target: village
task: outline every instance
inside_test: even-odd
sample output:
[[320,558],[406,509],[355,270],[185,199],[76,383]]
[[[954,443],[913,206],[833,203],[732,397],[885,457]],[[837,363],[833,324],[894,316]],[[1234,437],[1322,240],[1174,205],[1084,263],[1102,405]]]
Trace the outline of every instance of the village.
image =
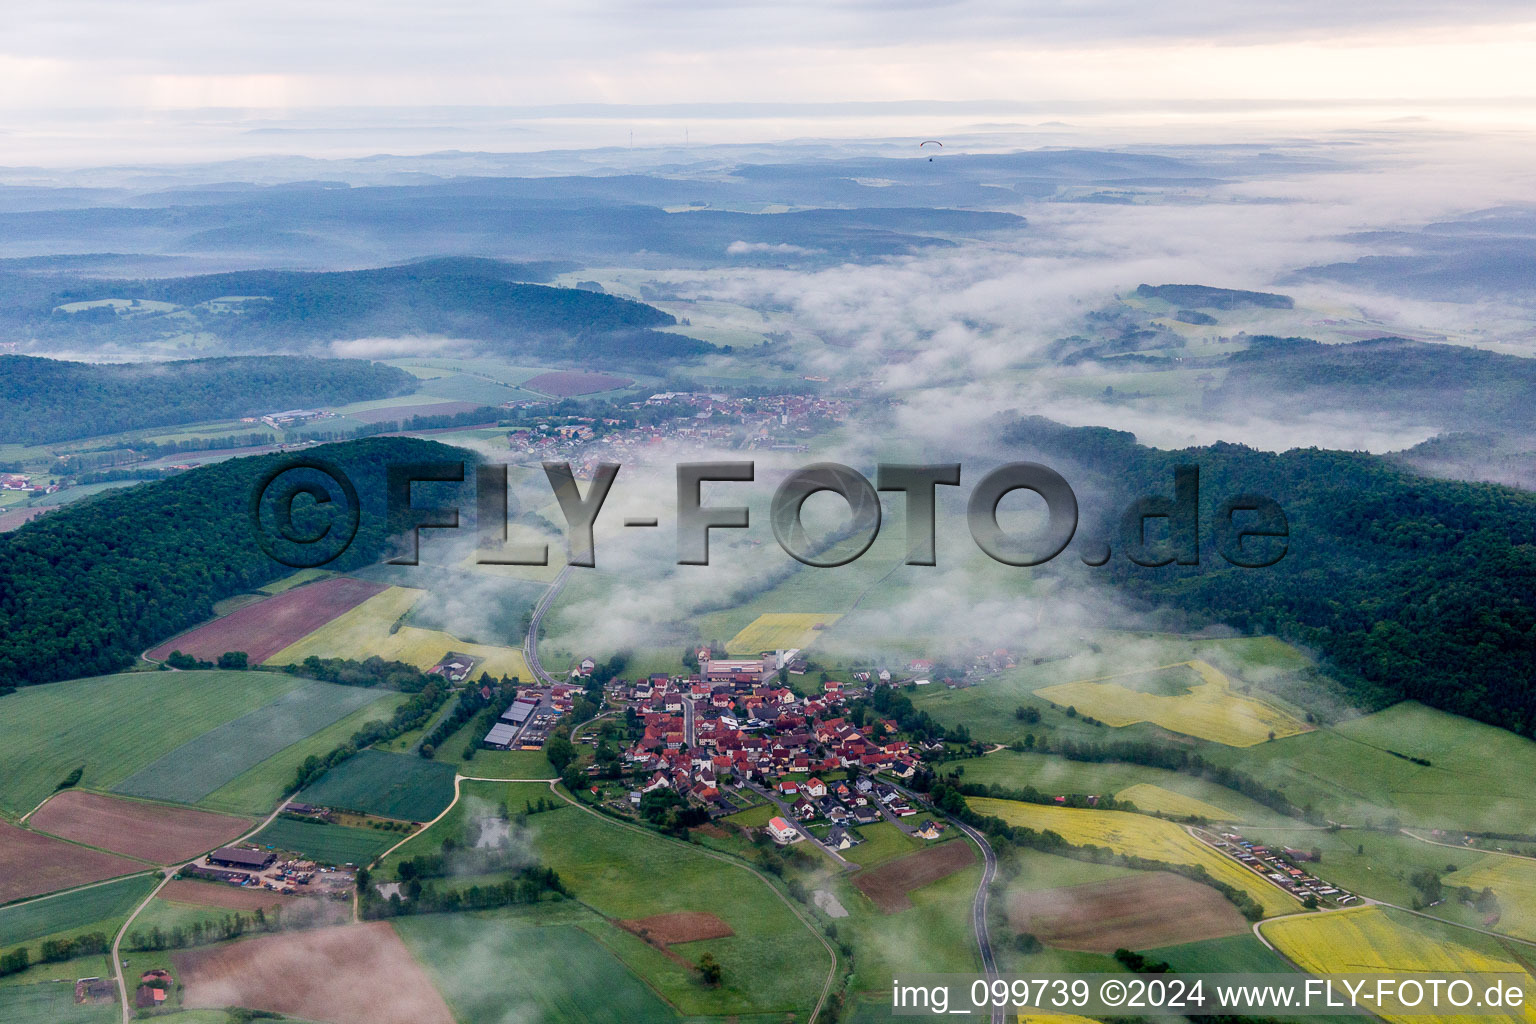
[[[768,822],[766,833],[782,846],[808,837],[833,849],[846,849],[859,842],[851,827],[907,818],[917,813],[908,797],[890,781],[875,779],[877,772],[891,780],[909,780],[922,765],[921,752],[899,737],[896,722],[876,720],[860,727],[841,712],[849,700],[868,691],[833,680],[820,684],[822,693],[803,697],[779,681],[795,662],[799,651],[775,651],[756,658],[720,658],[704,648],[697,652],[699,672],[686,676],[655,675],[635,681],[613,679],[604,685],[605,700],[632,723],[633,738],[622,752],[621,768],[634,782],[626,797],[631,814],[648,795],[663,790],[712,819],[737,813],[749,804],[773,803],[781,813]],[[524,688],[482,741],[495,749],[539,750],[559,716],[569,709],[596,665],[586,658],[572,670],[572,683]],[[930,822],[901,830],[934,839],[944,827]]]
[[664,444],[751,450],[802,452],[806,450],[811,437],[845,419],[852,405],[848,400],[812,394],[787,394],[758,397],[740,397],[708,392],[662,392],[624,408],[635,410],[668,410],[682,414],[654,417],[654,422],[636,422],[630,426],[620,416],[553,416],[514,428],[506,436],[513,457],[565,458],[581,471],[588,471],[599,461],[642,462],[648,452]]

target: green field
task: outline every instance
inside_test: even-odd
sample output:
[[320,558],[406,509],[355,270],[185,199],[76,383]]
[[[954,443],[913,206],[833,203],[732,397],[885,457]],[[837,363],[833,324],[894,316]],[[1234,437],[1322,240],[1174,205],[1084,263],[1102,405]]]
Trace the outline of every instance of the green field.
[[[1499,832],[1520,831],[1511,824],[1536,819],[1536,791],[1525,781],[1536,775],[1536,743],[1507,731],[1405,701],[1388,709],[1329,728],[1229,753],[1212,746],[1209,756],[1231,764],[1282,789],[1294,804],[1310,804],[1333,820],[1353,825],[1396,821],[1404,825]],[[1429,766],[1418,765],[1405,757],[1427,758]]]
[[272,672],[134,672],[27,687],[0,700],[0,808],[15,815],[32,810],[75,768],[85,766],[81,786],[105,791],[184,743],[307,684],[301,679]]
[[[121,1010],[116,1002],[98,1005],[82,1006],[74,1003],[74,980],[62,981],[0,986],[0,1019],[9,1024],[104,1024],[121,1019]],[[97,957],[104,966],[106,960]]]
[[[59,933],[80,929],[97,930],[85,927],[124,918],[152,889],[158,880],[152,875],[144,874],[117,880],[88,888],[0,908],[0,947],[8,947]],[[102,927],[103,931],[112,932],[112,927]]]
[[364,750],[329,771],[299,794],[300,801],[316,805],[339,808],[400,820],[426,822],[434,818],[453,802],[455,769],[449,765],[415,756]]
[[1125,877],[1137,873],[1131,869],[1111,864],[1103,864],[1054,855],[1022,847],[1014,853],[1014,863],[1018,868],[1018,873],[1007,880],[1005,891],[1009,893],[1037,891],[1104,881]]
[[534,1020],[549,1024],[672,1024],[679,1016],[587,930],[618,932],[595,914],[571,914],[583,922],[538,924],[541,915],[506,911],[450,915],[427,915],[397,920],[394,927],[431,976],[458,1019],[464,1022]]
[[892,914],[879,913],[870,901],[844,878],[838,878],[833,888],[850,916],[834,921],[839,937],[853,944],[855,971],[850,987],[858,991],[888,989],[892,977],[918,972],[966,973],[980,970],[980,960],[971,929],[971,906],[981,875],[979,860],[976,864],[907,894],[913,906]]
[[410,698],[404,693],[383,693],[377,700],[261,762],[199,801],[201,806],[216,810],[259,815],[269,812],[287,791],[300,764],[309,756],[323,756],[346,742],[368,722],[388,719],[399,705]]
[[1253,973],[1293,973],[1295,968],[1251,934],[1246,934],[1164,947],[1148,952],[1150,958],[1167,961],[1175,971],[1186,972]]
[[844,857],[865,868],[870,868],[913,852],[927,845],[932,845],[927,841],[914,838],[901,831],[892,823],[883,820],[874,824],[858,826],[852,831],[865,841],[843,853]]
[[279,817],[254,837],[252,842],[279,850],[299,853],[321,863],[336,865],[350,864],[365,865],[405,837],[404,833],[308,822]]
[[252,768],[294,744],[386,695],[385,691],[308,681],[304,682],[261,707],[210,730],[158,758],[113,787],[114,793],[195,804]]

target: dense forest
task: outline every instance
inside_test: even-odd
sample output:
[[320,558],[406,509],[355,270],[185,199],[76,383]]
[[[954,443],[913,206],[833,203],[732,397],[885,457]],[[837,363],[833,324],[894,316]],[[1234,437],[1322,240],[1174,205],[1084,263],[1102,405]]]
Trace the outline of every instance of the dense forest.
[[[30,304],[11,310],[12,318],[43,339],[81,345],[130,344],[167,340],[193,331],[210,333],[234,350],[265,351],[324,346],[336,340],[383,337],[434,336],[481,341],[488,352],[581,359],[599,358],[639,360],[682,357],[712,351],[711,345],[682,335],[652,330],[676,324],[674,317],[644,303],[587,290],[526,283],[523,265],[478,258],[442,258],[377,269],[325,272],[258,270],[189,277],[138,280],[59,278],[50,294],[38,301],[36,278],[26,281]],[[108,299],[137,300],[137,305],[106,305]]]
[[[263,475],[284,464],[287,456],[275,455],[230,460],[190,471],[166,480],[103,494],[63,508],[0,537],[0,659],[0,685],[37,683],[122,670],[153,643],[210,617],[216,601],[268,583],[294,570],[266,556],[254,537],[248,510],[253,488]],[[352,478],[362,506],[357,535],[345,553],[327,567],[351,569],[380,559],[391,531],[385,515],[385,465],[395,463],[465,460],[466,452],[430,441],[392,436],[307,449],[305,458],[328,460]]]
[[[1368,705],[1407,697],[1527,735],[1536,735],[1536,495],[1502,486],[1427,479],[1373,455],[1303,448],[1275,454],[1228,444],[1170,452],[1139,446],[1130,433],[1103,428],[1066,428],[1037,417],[1014,422],[1005,432],[1009,441],[1054,466],[1071,479],[1085,508],[1080,539],[1113,538],[1114,556],[1102,571],[1113,583],[1151,606],[1177,609],[1193,624],[1222,622],[1248,632],[1277,634],[1321,652],[1331,670]],[[1175,466],[1199,466],[1199,565],[1140,566],[1127,558],[1127,539],[1116,531],[1122,510],[1144,495],[1173,495]],[[1243,492],[1264,495],[1280,503],[1288,523],[1287,540],[1253,539],[1243,545],[1285,545],[1284,557],[1268,568],[1233,567],[1218,553],[1217,508]],[[1167,531],[1157,526],[1148,535],[1167,544]]]
[[0,356],[0,441],[33,444],[97,436],[150,428],[251,416],[280,410],[345,404],[409,393],[417,386],[414,377],[396,368],[363,360],[283,356],[214,358],[154,363],[94,364],[12,355]]

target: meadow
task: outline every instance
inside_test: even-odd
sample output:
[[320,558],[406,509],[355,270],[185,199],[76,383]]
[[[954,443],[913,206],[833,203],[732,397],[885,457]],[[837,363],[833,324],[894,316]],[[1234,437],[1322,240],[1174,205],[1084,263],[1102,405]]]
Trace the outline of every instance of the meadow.
[[[1438,972],[1498,973],[1505,972],[1530,975],[1526,966],[1509,955],[1494,939],[1469,931],[1436,924],[1378,907],[1359,907],[1342,911],[1286,918],[1261,926],[1262,933],[1285,955],[1310,973],[1349,973],[1418,974]],[[1513,1014],[1497,1014],[1486,1008],[1478,1015],[1480,1019],[1536,1021],[1536,1008],[1528,1005]],[[1454,1016],[1406,1016],[1383,1012],[1384,1019],[1420,1022],[1465,1019]]]
[[[558,808],[529,816],[526,837],[542,863],[554,869],[580,902],[608,920],[629,921],[679,911],[703,911],[719,916],[735,933],[729,937],[673,945],[670,951],[693,963],[707,950],[722,964],[725,974],[721,988],[711,990],[697,983],[695,972],[639,938],[617,929],[596,936],[684,1015],[806,1012],[818,996],[830,965],[826,951],[769,884],[750,874],[738,863],[692,846],[624,825],[562,802]],[[379,865],[380,878],[400,859],[426,853],[462,832],[468,807],[503,806],[516,815],[530,802],[557,799],[544,784],[465,782],[460,803],[436,825]]]
[[404,833],[370,829],[359,829],[330,824],[314,823],[279,817],[254,837],[251,842],[277,850],[299,853],[322,864],[339,865],[347,864],[366,865],[404,837]]
[[492,779],[553,779],[559,775],[541,751],[500,750],[477,750],[472,760],[463,760],[461,754],[465,745],[478,745],[483,738],[471,722],[446,747],[446,752],[439,754],[438,759],[458,766],[457,770],[465,776]]
[[50,793],[75,768],[84,766],[81,787],[107,790],[190,740],[269,703],[309,683],[295,677],[270,673],[209,671],[128,673],[27,687],[0,700],[0,808],[13,815],[28,812]]
[[[1075,707],[1079,714],[1095,717],[1115,728],[1149,721],[1167,730],[1234,747],[1249,747],[1273,739],[1303,733],[1308,726],[1277,705],[1237,693],[1226,675],[1204,661],[1192,660],[1179,666],[1161,666],[1157,669],[1069,682],[1036,690],[1036,695],[1062,707]],[[1186,666],[1197,679],[1168,678],[1168,669]]]
[[399,820],[422,822],[430,821],[450,805],[454,797],[454,768],[448,765],[414,756],[364,750],[330,770],[298,794],[299,801],[318,806],[334,807]]
[[113,787],[113,791],[127,795],[195,804],[284,749],[381,698],[382,691],[310,681],[303,682],[260,707],[197,736],[138,770]]
[[1104,846],[1116,852],[1170,863],[1204,867],[1213,878],[1248,892],[1268,915],[1296,912],[1300,903],[1250,871],[1193,838],[1178,825],[1168,821],[1134,813],[1069,808],[973,797],[968,803],[977,813],[999,817],[1012,825],[1056,832],[1073,845]]
[[10,1024],[107,1024],[120,1019],[121,1011],[116,1003],[93,1005],[77,1005],[74,1001],[74,986],[71,980],[39,983],[0,986],[0,1018]]
[[[1536,818],[1536,791],[1525,781],[1536,776],[1536,743],[1507,731],[1441,712],[1414,702],[1404,702],[1378,712],[1298,736],[1237,751],[1214,747],[1206,755],[1256,776],[1283,790],[1296,805],[1310,804],[1331,819],[1350,825],[1396,823],[1436,828],[1510,832],[1510,823]],[[1413,762],[1413,756],[1430,762],[1429,766]]]

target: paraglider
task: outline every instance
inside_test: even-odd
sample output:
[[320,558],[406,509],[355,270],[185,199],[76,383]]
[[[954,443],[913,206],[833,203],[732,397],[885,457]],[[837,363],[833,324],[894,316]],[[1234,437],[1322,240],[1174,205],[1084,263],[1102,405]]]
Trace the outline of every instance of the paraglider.
[[[919,150],[928,145],[934,145],[943,148],[943,143],[936,140],[926,140],[919,143]],[[931,155],[928,162],[932,162],[933,158]]]

